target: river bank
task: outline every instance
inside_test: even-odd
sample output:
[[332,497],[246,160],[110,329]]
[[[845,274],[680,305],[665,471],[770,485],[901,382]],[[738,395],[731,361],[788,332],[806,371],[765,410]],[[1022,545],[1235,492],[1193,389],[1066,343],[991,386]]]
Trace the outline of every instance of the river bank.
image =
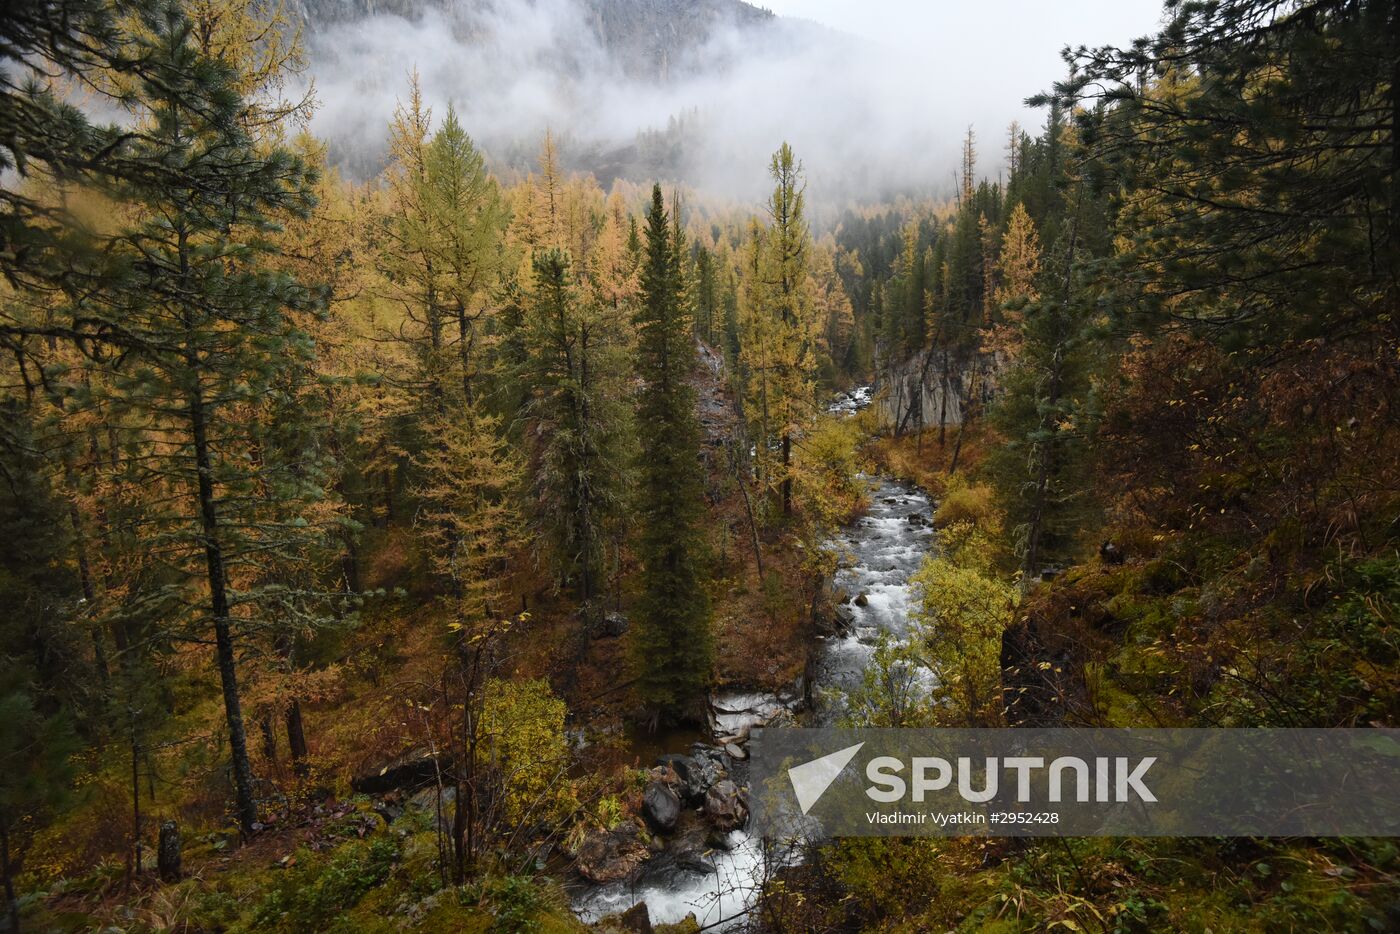
[[[666,751],[674,755],[714,757],[726,778],[745,790],[746,766],[742,744],[724,743],[725,738],[745,737],[752,727],[789,723],[828,724],[838,719],[844,707],[843,696],[860,684],[875,644],[883,636],[898,640],[907,635],[911,594],[910,579],[934,542],[929,496],[914,486],[893,479],[865,477],[870,486],[868,507],[858,518],[835,533],[827,545],[836,556],[838,569],[831,582],[836,608],[832,619],[811,647],[810,683],[795,684],[783,692],[731,692],[713,697],[709,743],[689,743]],[[683,816],[663,847],[642,864],[635,877],[603,885],[580,886],[573,894],[572,905],[580,919],[590,923],[645,903],[652,924],[676,923],[693,914],[700,925],[722,930],[741,920],[757,901],[764,881],[777,860],[764,852],[763,844],[740,827],[720,836],[705,827],[703,806]]]

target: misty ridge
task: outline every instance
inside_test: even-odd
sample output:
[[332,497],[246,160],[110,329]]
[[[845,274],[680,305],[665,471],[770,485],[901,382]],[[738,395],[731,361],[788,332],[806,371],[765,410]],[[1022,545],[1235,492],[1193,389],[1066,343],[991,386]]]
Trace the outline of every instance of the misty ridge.
[[[951,190],[960,139],[978,106],[955,93],[940,104],[918,62],[859,38],[732,0],[388,0],[302,0],[295,9],[306,21],[307,78],[314,82],[320,106],[311,123],[312,132],[329,142],[332,162],[353,179],[374,177],[386,162],[388,123],[415,70],[436,118],[451,105],[497,171],[508,177],[531,168],[546,130],[555,135],[565,168],[594,173],[605,187],[618,178],[682,183],[714,197],[757,199],[767,190],[767,159],[785,139],[805,162],[814,200],[874,199],[903,194],[946,194]],[[998,139],[1004,128],[987,126],[980,130]]]

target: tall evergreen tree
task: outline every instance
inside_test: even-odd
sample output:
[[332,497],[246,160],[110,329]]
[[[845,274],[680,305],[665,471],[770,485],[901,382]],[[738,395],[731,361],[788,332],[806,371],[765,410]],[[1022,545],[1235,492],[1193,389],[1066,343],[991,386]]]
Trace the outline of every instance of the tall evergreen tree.
[[288,276],[269,272],[259,264],[273,250],[266,236],[281,215],[308,209],[312,177],[303,163],[284,150],[255,148],[239,117],[245,103],[233,89],[236,77],[226,64],[202,57],[192,43],[190,23],[172,6],[148,18],[153,75],[139,90],[146,114],[137,153],[174,171],[162,179],[133,183],[123,192],[138,220],[121,232],[116,244],[133,259],[113,289],[93,299],[127,333],[132,352],[112,361],[109,401],[126,456],[121,467],[133,487],[158,486],[170,494],[136,518],[146,547],[157,552],[165,569],[161,577],[128,600],[127,612],[157,615],[171,637],[204,639],[211,630],[227,725],[238,824],[249,831],[258,817],[239,686],[237,642],[241,634],[315,622],[306,602],[285,583],[258,583],[269,556],[289,557],[300,553],[320,531],[305,513],[325,492],[314,452],[257,451],[259,409],[285,391],[289,371],[311,365],[312,347],[298,319],[318,308],[317,298]]
[[704,506],[703,480],[699,458],[700,432],[696,414],[696,397],[690,381],[697,362],[691,318],[682,296],[681,269],[684,242],[678,228],[669,227],[659,184],[655,186],[646,222],[641,304],[635,320],[638,333],[637,372],[642,381],[636,419],[640,443],[638,478],[639,555],[641,562],[641,590],[631,648],[638,675],[638,693],[649,707],[669,719],[700,697],[709,681],[713,657],[709,604],[702,567]]
[[535,499],[535,521],[550,546],[558,581],[572,581],[580,600],[586,603],[601,592],[602,571],[612,523],[619,518],[626,475],[624,397],[619,385],[619,323],[608,306],[587,301],[575,283],[571,255],[554,247],[539,252],[534,259],[534,281],[523,324],[525,357],[521,376],[531,393],[525,407]]

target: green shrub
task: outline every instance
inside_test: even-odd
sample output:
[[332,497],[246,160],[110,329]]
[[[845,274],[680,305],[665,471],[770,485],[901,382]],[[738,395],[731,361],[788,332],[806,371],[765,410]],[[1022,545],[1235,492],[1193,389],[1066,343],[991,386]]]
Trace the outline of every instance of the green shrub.
[[382,837],[367,843],[352,843],[341,848],[327,861],[317,861],[304,849],[297,854],[298,864],[288,871],[265,898],[254,915],[253,924],[256,930],[272,929],[307,933],[325,931],[336,917],[352,908],[373,888],[386,882],[399,856],[397,842],[389,837]]

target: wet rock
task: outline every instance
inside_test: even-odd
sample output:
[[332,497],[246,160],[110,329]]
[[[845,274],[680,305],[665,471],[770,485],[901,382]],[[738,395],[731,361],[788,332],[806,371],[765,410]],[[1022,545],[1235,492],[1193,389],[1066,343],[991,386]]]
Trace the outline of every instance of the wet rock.
[[725,754],[737,760],[747,759],[747,753],[743,747],[733,742],[728,742],[723,745],[723,749]]
[[723,751],[718,747],[714,745],[701,742],[696,742],[691,745],[691,756],[698,760],[708,760],[716,764],[722,764],[723,756]]
[[445,772],[450,771],[450,760],[443,756],[435,757],[429,748],[417,748],[383,762],[372,765],[352,778],[351,786],[354,791],[364,794],[383,794],[396,789],[415,789],[434,781],[439,771]]
[[615,638],[624,635],[629,629],[629,619],[619,612],[606,612],[595,625],[595,636],[602,638]]
[[796,716],[792,709],[785,707],[774,714],[763,726],[768,727],[791,726],[795,725],[796,721]]
[[837,606],[833,613],[832,619],[836,633],[843,633],[848,631],[855,624],[855,614],[851,609],[845,606]]
[[681,799],[665,782],[653,781],[647,787],[643,794],[642,813],[649,827],[656,833],[668,834],[675,830],[681,809]]
[[616,926],[619,930],[636,934],[653,934],[654,930],[649,915],[649,909],[645,902],[639,902],[618,917]]
[[[414,812],[427,814],[430,821],[439,816],[439,790],[435,785],[423,789],[408,799],[403,808],[404,813]],[[441,790],[440,817],[440,827],[445,832],[451,832],[455,815],[456,800],[456,788],[446,787]]]
[[733,782],[726,779],[715,784],[707,793],[705,801],[705,812],[715,828],[726,832],[742,827],[747,818],[747,809],[738,788]]
[[705,842],[710,849],[727,851],[733,849],[733,844],[727,831],[723,831],[717,828],[712,828],[707,834]]
[[667,754],[658,758],[658,764],[671,768],[678,778],[678,792],[685,803],[692,806],[697,806],[702,803],[705,793],[720,777],[717,764],[708,758],[700,758],[679,754]]
[[855,606],[863,608],[868,606],[869,601],[867,592],[862,592],[858,594],[853,602]]
[[587,836],[579,847],[576,857],[576,868],[583,877],[596,884],[605,884],[622,881],[632,877],[648,855],[647,847],[641,841],[640,829],[634,822],[629,821],[610,831],[595,831]]
[[669,843],[665,851],[645,867],[644,874],[647,879],[664,880],[678,873],[708,875],[716,872],[711,855],[712,847],[708,846],[708,836],[712,829],[705,821],[688,818],[679,832]]
[[375,801],[372,806],[375,812],[381,816],[387,822],[391,823],[401,818],[405,810],[402,802],[396,796]]
[[910,513],[907,517],[906,521],[912,526],[921,526],[927,524],[927,520],[921,513]]
[[[790,713],[793,708],[801,705],[806,695],[806,678],[802,675],[797,675],[792,682],[778,691],[778,698],[788,709],[780,713],[776,719],[783,719],[784,713]],[[770,724],[774,721],[769,720]]]

